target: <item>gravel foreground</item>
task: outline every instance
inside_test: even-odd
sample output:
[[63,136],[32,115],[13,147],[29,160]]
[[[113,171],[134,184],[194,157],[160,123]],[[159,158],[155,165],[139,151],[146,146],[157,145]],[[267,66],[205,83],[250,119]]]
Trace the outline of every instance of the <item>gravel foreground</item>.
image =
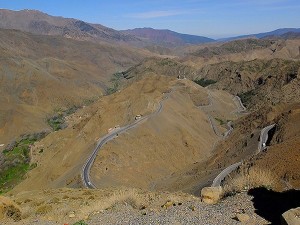
[[[241,193],[234,196],[228,197],[223,200],[219,203],[215,205],[208,205],[197,199],[192,201],[180,202],[174,202],[174,204],[167,208],[160,207],[158,208],[143,208],[137,209],[128,204],[118,204],[106,210],[92,212],[89,217],[85,219],[83,224],[93,225],[112,224],[120,225],[129,224],[192,224],[215,225],[248,224],[258,225],[261,224],[270,224],[270,223],[256,214],[255,213],[255,209],[251,200],[253,198],[245,193]],[[47,221],[40,218],[21,221],[17,223],[9,222],[2,224],[26,224],[47,225],[60,224],[64,225],[66,224],[70,225],[75,223],[68,223],[68,221]],[[247,214],[250,218],[247,222],[242,223],[236,219],[236,214],[243,213]]]

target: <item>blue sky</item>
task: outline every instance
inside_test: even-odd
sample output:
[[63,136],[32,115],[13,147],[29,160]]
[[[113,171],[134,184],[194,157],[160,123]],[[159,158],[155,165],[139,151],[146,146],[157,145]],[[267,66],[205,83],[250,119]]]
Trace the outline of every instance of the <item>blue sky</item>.
[[98,23],[118,30],[125,29],[130,29],[138,27],[152,27],[158,29],[168,29],[183,33],[199,35],[217,38],[270,31],[279,28],[289,27],[300,28],[300,0],[97,0],[0,0],[0,8],[15,10],[28,9],[34,9],[42,11],[52,15],[75,18],[94,23]]

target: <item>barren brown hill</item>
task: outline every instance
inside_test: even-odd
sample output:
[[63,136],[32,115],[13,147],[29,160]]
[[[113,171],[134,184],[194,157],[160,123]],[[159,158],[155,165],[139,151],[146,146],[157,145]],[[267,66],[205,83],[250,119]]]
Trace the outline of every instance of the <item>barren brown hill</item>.
[[81,104],[86,100],[92,100],[105,94],[107,87],[111,85],[109,81],[112,75],[117,72],[126,69],[142,60],[147,54],[135,49],[112,45],[107,43],[99,44],[72,40],[56,36],[51,36],[35,35],[18,31],[10,30],[0,30],[1,73],[1,77],[0,81],[1,85],[1,94],[0,101],[2,106],[0,113],[0,141],[5,144],[10,140],[23,133],[37,131],[46,128],[45,122],[46,116],[54,113],[54,109],[59,109]]
[[93,24],[82,21],[76,19],[51,16],[45,13],[35,10],[24,10],[16,11],[1,9],[0,12],[0,27],[7,29],[15,29],[32,33],[36,34],[49,35],[56,35],[77,40],[81,40],[96,41],[96,42],[103,41],[124,42],[139,41],[139,39],[131,35],[126,34],[98,24]]

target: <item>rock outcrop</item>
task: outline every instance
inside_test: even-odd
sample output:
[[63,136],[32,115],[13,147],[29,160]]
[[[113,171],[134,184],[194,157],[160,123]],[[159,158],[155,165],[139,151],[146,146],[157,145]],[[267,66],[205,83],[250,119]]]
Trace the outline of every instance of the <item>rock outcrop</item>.
[[223,194],[223,190],[221,186],[217,187],[206,187],[201,190],[201,198],[204,203],[211,204],[216,204],[221,198]]

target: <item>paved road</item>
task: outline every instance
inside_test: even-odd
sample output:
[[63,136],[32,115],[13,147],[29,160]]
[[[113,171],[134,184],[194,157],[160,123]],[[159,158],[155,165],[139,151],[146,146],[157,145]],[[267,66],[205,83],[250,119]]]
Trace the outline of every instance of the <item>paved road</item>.
[[167,99],[171,93],[171,92],[166,94],[159,104],[157,111],[151,114],[133,122],[133,123],[128,125],[114,130],[110,133],[101,138],[98,142],[95,148],[90,156],[87,160],[82,169],[82,180],[85,187],[92,189],[96,188],[96,187],[92,182],[90,178],[90,171],[96,157],[101,147],[109,141],[113,139],[118,135],[127,131],[130,129],[135,127],[141,123],[149,118],[158,114],[162,111],[163,105],[163,101]]
[[214,187],[221,186],[221,182],[225,179],[225,177],[233,171],[242,164],[240,163],[242,162],[238,162],[238,163],[233,164],[224,169],[213,181],[212,185],[210,186]]
[[[221,172],[213,181],[212,185],[210,186],[215,187],[220,186],[222,181],[224,180],[227,175],[228,177],[228,175],[242,164],[242,160],[241,162],[238,162],[229,166],[222,171]],[[265,143],[268,141],[268,132],[276,125],[274,124],[273,124],[266,127],[265,127],[261,130],[260,139],[258,146],[258,153],[265,149],[267,147],[262,144]]]
[[243,104],[240,97],[239,96],[235,96],[235,97],[237,100],[241,109],[239,112],[240,113],[247,111],[246,110],[246,108]]
[[240,113],[245,113],[246,112],[246,108],[243,104],[239,96],[235,96],[234,99],[237,104],[236,105],[238,106],[238,110],[235,112]]
[[228,138],[226,137],[229,136],[233,130],[232,123],[232,121],[228,121],[227,124],[227,130],[224,134],[224,136],[223,134],[224,138]]
[[[217,136],[223,138],[224,136],[218,132],[218,128],[217,128],[215,119],[206,112],[204,110],[204,112],[207,116],[207,117],[212,129]],[[212,96],[209,90],[207,89],[208,98],[209,102],[209,104],[205,105],[201,105],[197,107],[199,108],[207,108],[212,106],[213,104]]]
[[276,124],[271,124],[273,125],[270,125],[266,127],[261,130],[260,139],[258,146],[258,153],[266,149],[266,144],[268,140],[268,133],[271,129],[275,127]]

